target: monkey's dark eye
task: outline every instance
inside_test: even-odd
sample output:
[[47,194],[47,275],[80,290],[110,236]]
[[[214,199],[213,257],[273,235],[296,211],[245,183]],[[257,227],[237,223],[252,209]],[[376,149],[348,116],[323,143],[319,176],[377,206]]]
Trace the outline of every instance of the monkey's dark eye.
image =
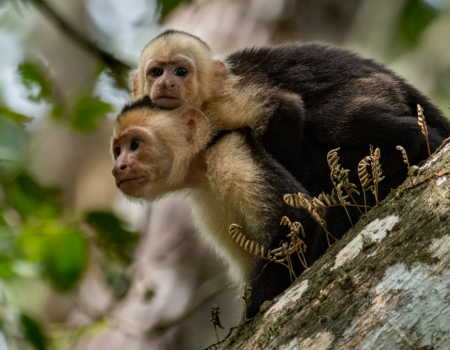
[[163,69],[157,68],[153,69],[152,72],[153,76],[157,77],[163,75],[163,71],[164,73]]
[[179,68],[175,69],[174,74],[175,72],[175,75],[179,76],[183,77],[181,76],[186,76],[188,73],[187,69],[183,68]]
[[120,155],[121,150],[120,147],[116,147],[115,149],[114,147],[114,154],[116,158]]
[[136,139],[133,139],[131,142],[130,146],[130,150],[133,151],[134,151],[138,148],[140,144],[140,140]]

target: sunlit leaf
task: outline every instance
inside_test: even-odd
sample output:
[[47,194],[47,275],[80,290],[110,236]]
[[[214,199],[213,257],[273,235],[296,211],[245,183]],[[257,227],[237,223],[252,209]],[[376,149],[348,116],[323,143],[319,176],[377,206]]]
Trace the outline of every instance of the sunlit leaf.
[[158,0],[158,3],[161,10],[161,19],[163,19],[173,10],[184,0]]
[[66,229],[57,234],[47,236],[47,242],[50,246],[52,251],[47,254],[45,261],[47,274],[55,287],[62,291],[67,291],[74,287],[84,271],[87,265],[88,257],[87,243],[80,233],[69,229]]
[[28,62],[26,62],[19,65],[18,71],[22,79],[23,84],[28,88],[29,94],[28,98],[33,101],[49,101],[49,100],[53,93],[53,89],[47,80],[45,76],[36,66]]
[[96,242],[100,248],[101,248],[110,256],[121,260],[127,263],[131,261],[133,250],[138,239],[138,235],[125,229],[122,222],[113,214],[108,212],[101,212],[97,211],[95,212],[91,212],[87,215],[86,222],[90,224],[96,231]]
[[28,315],[22,314],[21,318],[21,322],[24,329],[25,335],[26,337],[34,347],[35,349],[39,350],[43,350],[47,349],[47,340],[42,329],[42,326],[35,320]]
[[97,125],[97,120],[105,116],[108,112],[112,111],[111,105],[102,101],[96,97],[86,96],[88,97],[82,97],[76,104],[75,109],[74,116],[72,120],[72,125],[74,129],[81,131],[92,131],[96,129]]
[[0,255],[0,278],[2,278],[4,279],[12,277],[14,275],[12,267],[12,260],[10,257],[2,255]]
[[30,260],[38,262],[42,264],[46,275],[54,287],[61,291],[67,291],[74,287],[86,268],[88,260],[88,246],[86,240],[79,231],[66,227],[62,227],[55,223],[51,222],[46,222],[37,226],[25,226],[19,239],[19,245]]

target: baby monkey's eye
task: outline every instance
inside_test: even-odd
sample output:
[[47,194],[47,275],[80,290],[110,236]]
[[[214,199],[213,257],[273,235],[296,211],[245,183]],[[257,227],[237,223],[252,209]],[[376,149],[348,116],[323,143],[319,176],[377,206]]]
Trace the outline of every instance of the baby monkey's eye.
[[157,77],[163,75],[163,71],[164,73],[163,69],[158,68],[154,68],[152,71],[153,76]]
[[175,75],[179,76],[183,77],[181,76],[186,76],[188,73],[187,69],[183,68],[179,68],[175,69],[174,74],[175,72]]
[[121,149],[120,147],[115,147],[114,150],[114,154],[116,158],[120,155]]
[[138,148],[140,144],[140,140],[138,139],[133,139],[131,142],[130,146],[130,150],[133,151],[134,151]]

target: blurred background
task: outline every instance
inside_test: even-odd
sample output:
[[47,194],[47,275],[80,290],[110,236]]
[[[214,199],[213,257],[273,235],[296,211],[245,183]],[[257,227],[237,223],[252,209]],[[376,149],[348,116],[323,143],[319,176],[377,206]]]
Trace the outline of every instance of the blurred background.
[[127,89],[129,70],[135,67],[143,46],[165,28],[181,29],[199,36],[218,54],[226,54],[247,46],[275,44],[290,41],[320,41],[347,48],[384,63],[427,95],[450,117],[450,0],[148,0],[0,0],[0,350],[55,349],[95,350],[204,349],[218,340],[211,319],[211,305],[218,304],[223,328],[217,331],[221,340],[238,324],[244,303],[236,287],[228,282],[225,269],[198,238],[191,220],[189,201],[174,196],[155,203],[129,203],[116,189],[110,171],[112,165],[109,143],[115,116],[129,97]]

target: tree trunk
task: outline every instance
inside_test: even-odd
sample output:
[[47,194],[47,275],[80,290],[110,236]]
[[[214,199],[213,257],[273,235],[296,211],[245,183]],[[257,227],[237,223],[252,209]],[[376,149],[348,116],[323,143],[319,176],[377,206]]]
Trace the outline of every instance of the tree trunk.
[[450,216],[450,162],[450,143],[441,151],[420,168],[415,176],[410,176],[401,187],[395,190],[377,207],[373,209],[354,226],[341,240],[337,242],[283,294],[276,298],[255,318],[246,322],[230,332],[230,337],[209,349],[230,349],[329,350],[346,349],[371,350],[375,349],[398,350],[425,350],[450,349],[450,229],[448,224]]

